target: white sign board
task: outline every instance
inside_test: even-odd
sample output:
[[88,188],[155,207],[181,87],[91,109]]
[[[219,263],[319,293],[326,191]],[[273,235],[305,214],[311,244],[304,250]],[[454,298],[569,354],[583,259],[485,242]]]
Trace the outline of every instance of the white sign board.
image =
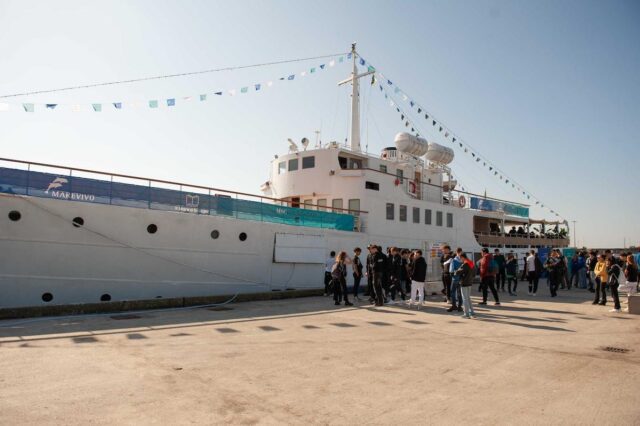
[[275,263],[294,263],[323,264],[328,256],[326,237],[319,235],[291,234],[285,233],[276,233],[274,260]]

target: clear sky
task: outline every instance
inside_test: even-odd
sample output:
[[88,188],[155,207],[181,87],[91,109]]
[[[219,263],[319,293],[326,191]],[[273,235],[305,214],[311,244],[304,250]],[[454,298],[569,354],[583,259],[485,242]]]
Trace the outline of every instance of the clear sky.
[[[362,55],[507,174],[568,220],[576,220],[579,245],[602,246],[640,245],[640,226],[633,216],[640,206],[634,187],[640,178],[640,2],[636,1],[214,1],[0,1],[0,95],[67,86],[346,52],[355,40]],[[58,110],[25,113],[16,108],[0,113],[0,156],[168,179],[255,193],[268,177],[268,164],[274,154],[287,152],[286,139],[314,138],[314,130],[321,130],[322,141],[343,140],[348,134],[348,87],[337,88],[336,82],[348,76],[348,66],[342,65],[256,93],[185,103],[180,97],[240,87],[300,72],[325,61],[298,63],[53,94],[0,100],[11,103],[30,102],[80,104],[125,101],[125,110],[99,113]],[[362,141],[372,153],[392,144],[394,134],[405,129],[381,94],[364,85],[362,92]],[[526,202],[458,149],[454,165],[456,173],[468,189]],[[130,102],[178,97],[176,108],[127,108]],[[422,122],[423,132],[436,142],[444,143]]]

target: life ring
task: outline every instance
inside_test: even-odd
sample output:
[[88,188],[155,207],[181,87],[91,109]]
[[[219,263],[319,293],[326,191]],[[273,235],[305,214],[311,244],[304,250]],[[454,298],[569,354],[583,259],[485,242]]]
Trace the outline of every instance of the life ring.
[[458,199],[458,203],[461,208],[465,207],[466,203],[466,199],[464,195],[460,195],[460,197]]
[[416,183],[413,181],[409,181],[409,187],[408,189],[411,194],[415,194],[416,192]]

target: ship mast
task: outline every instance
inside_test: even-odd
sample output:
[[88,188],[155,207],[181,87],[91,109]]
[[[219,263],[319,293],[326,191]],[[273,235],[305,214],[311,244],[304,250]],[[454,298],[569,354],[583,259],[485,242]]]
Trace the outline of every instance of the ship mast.
[[360,139],[360,122],[359,99],[359,79],[372,74],[376,71],[369,71],[362,74],[358,74],[357,63],[356,43],[352,43],[351,52],[353,63],[352,73],[350,77],[338,83],[338,86],[351,82],[352,86],[351,105],[351,132],[350,147],[353,152],[361,152]]

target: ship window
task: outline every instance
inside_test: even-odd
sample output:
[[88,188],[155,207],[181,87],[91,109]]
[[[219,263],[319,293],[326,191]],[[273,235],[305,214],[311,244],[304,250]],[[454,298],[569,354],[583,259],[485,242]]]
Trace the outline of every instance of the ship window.
[[381,163],[380,167],[380,171],[384,173],[387,173],[387,167],[386,165],[382,165]]
[[286,172],[286,162],[284,161],[278,163],[278,174],[282,174]]
[[157,225],[153,224],[149,224],[147,228],[147,232],[151,234],[155,234],[156,233],[158,229]]
[[21,214],[19,211],[15,211],[15,210],[9,212],[8,216],[11,221],[16,221],[20,220],[21,216]]
[[296,158],[292,159],[290,159],[288,163],[288,171],[294,171],[298,169],[298,159]]
[[326,211],[327,201],[327,199],[318,199],[317,201],[318,211]]
[[314,168],[315,166],[315,158],[314,156],[310,156],[308,157],[303,157],[302,160],[302,167],[303,169]]
[[342,209],[343,207],[343,200],[341,199],[333,199],[332,202],[332,208],[337,209]]
[[80,227],[84,225],[84,221],[82,217],[75,217],[72,221],[73,226],[76,227]]
[[365,184],[365,188],[368,189],[379,191],[379,184],[374,182],[366,181]]
[[338,157],[339,165],[341,169],[347,169],[348,161],[346,157]]
[[361,169],[362,167],[362,161],[359,159],[349,159],[349,168],[352,169]]
[[392,203],[387,203],[386,206],[386,216],[387,220],[394,220],[394,210],[395,212],[394,204]]
[[401,169],[397,169],[396,171],[396,175],[398,179],[403,180],[403,170]]
[[430,209],[425,209],[425,224],[427,225],[431,225],[432,223],[432,210]]
[[47,292],[42,295],[42,300],[45,302],[49,302],[53,300],[53,296],[52,294]]
[[400,205],[399,208],[399,220],[402,222],[406,222],[407,220],[407,206],[403,205]]
[[414,207],[413,210],[413,223],[420,223],[420,208],[418,207]]
[[447,213],[446,218],[446,226],[450,228],[454,227],[453,226],[453,214],[451,213]]
[[443,226],[443,212],[441,211],[437,211],[436,214],[436,225],[439,226]]
[[359,216],[360,204],[360,199],[349,199],[348,201],[348,205],[349,213],[356,216]]
[[309,199],[305,200],[304,200],[303,204],[303,208],[308,209],[312,209],[313,200]]
[[213,239],[215,239],[219,238],[220,234],[218,230],[213,230],[210,235],[211,235],[212,240]]
[[240,241],[245,241],[247,238],[247,234],[243,232],[239,234],[239,237]]

